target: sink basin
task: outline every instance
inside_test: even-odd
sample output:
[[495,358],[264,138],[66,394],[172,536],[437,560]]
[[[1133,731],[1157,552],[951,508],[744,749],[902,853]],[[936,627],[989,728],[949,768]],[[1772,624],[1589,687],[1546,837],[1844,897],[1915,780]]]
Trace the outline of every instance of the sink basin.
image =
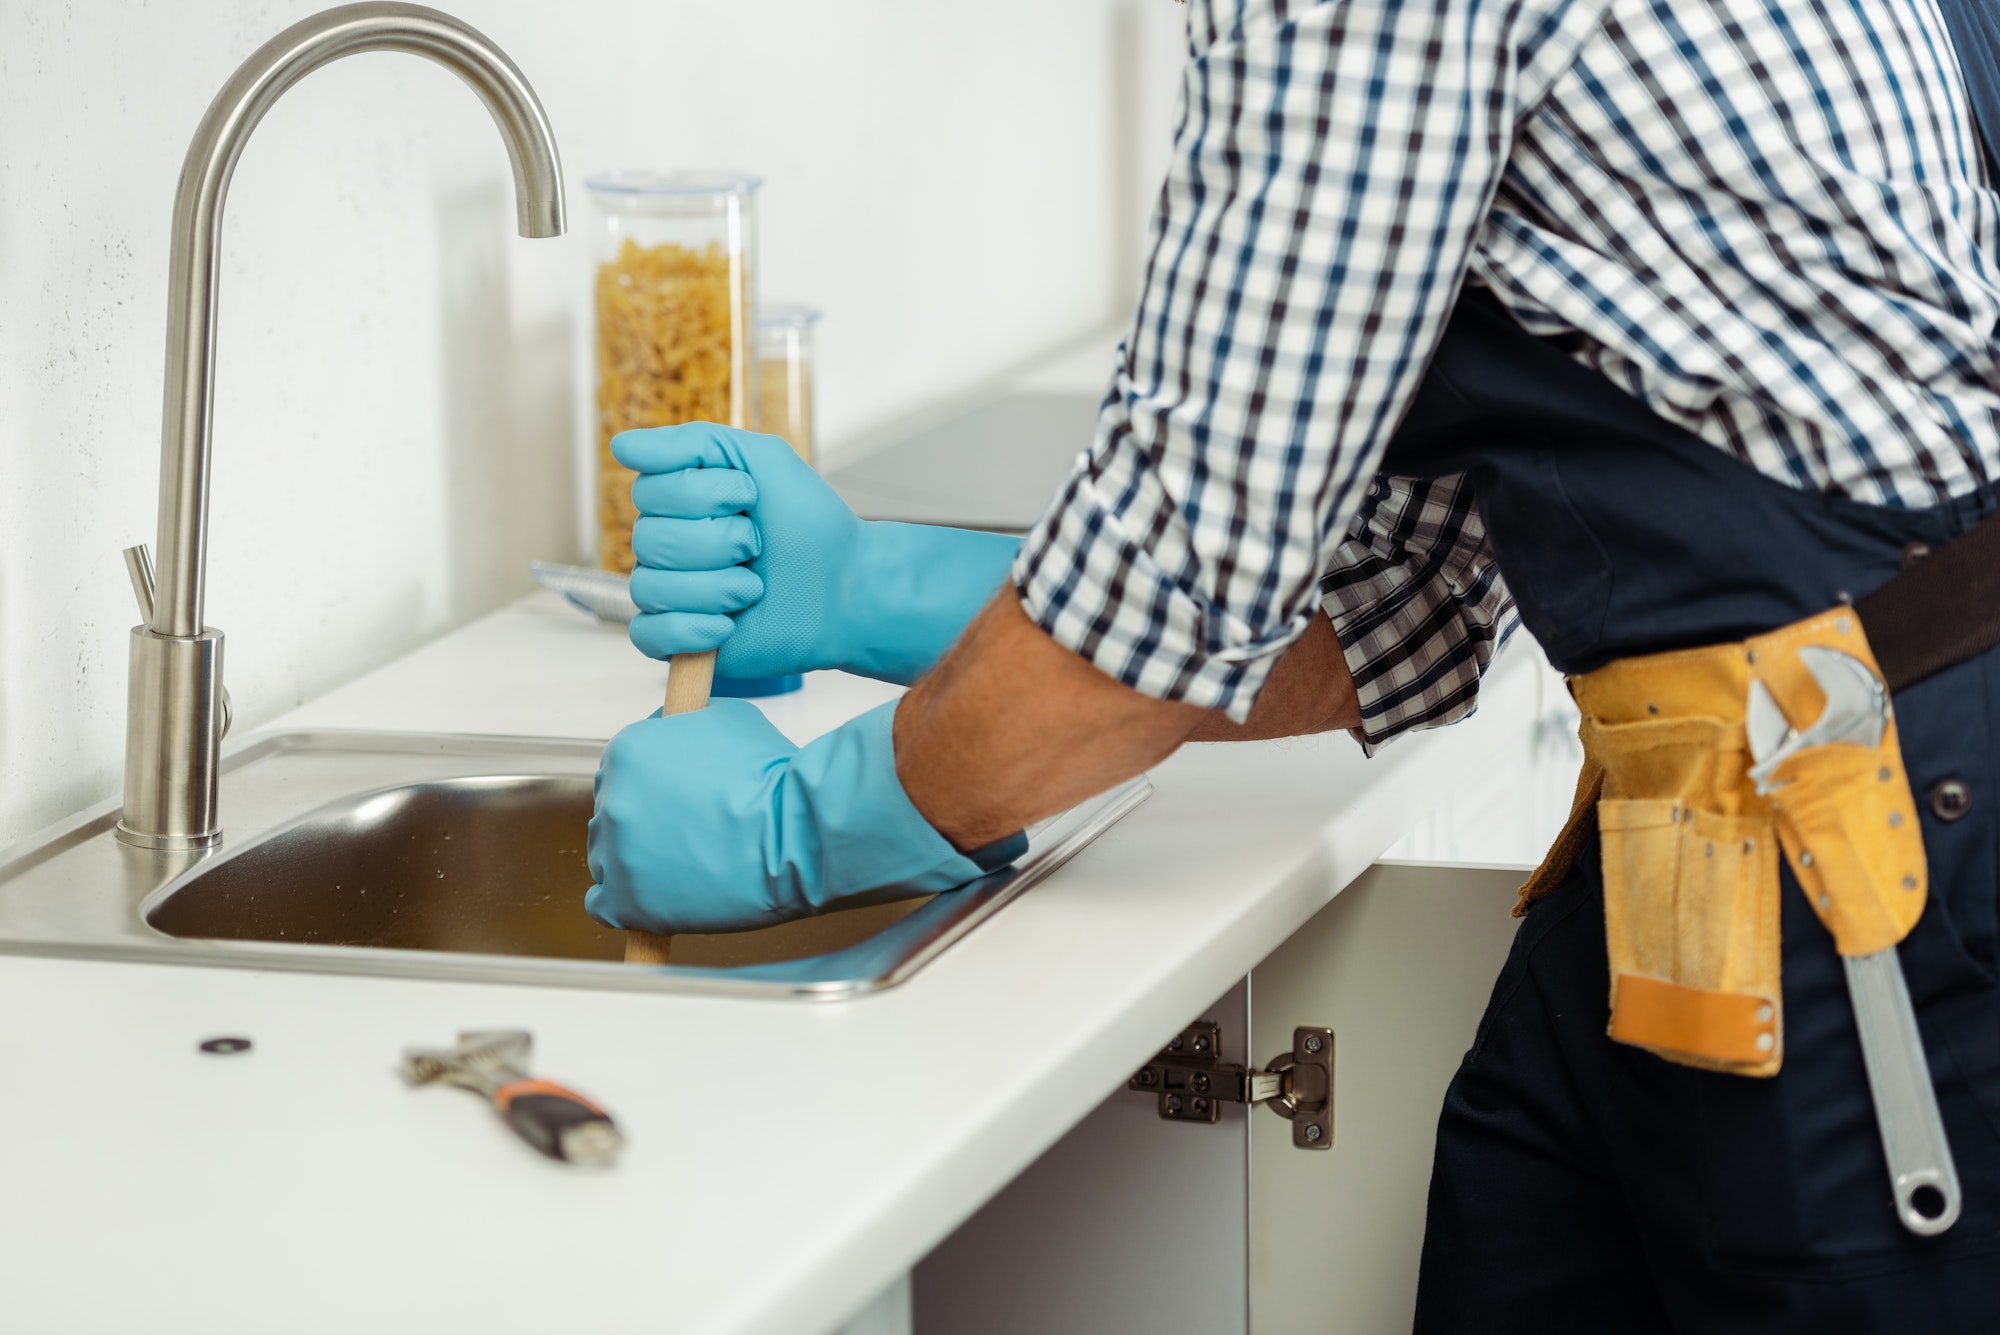
[[1030,831],[1030,851],[1015,867],[945,895],[900,898],[746,933],[677,936],[667,967],[623,964],[624,935],[591,921],[580,905],[589,881],[584,852],[598,742],[432,735],[323,732],[274,735],[252,743],[226,761],[222,784],[223,842],[208,852],[159,852],[128,847],[112,838],[115,804],[85,814],[0,864],[0,952],[635,989],[836,997],[860,994],[898,983],[1054,870],[1149,793],[1139,779]]
[[[402,785],[333,802],[229,855],[198,865],[149,898],[145,921],[169,936],[617,961],[623,960],[625,934],[600,925],[580,911],[580,888],[591,884],[585,857],[586,826],[594,808],[591,779],[581,776],[493,775]],[[931,896],[920,896],[739,934],[676,936],[672,952],[676,963],[722,967],[805,958],[851,947],[912,912]]]

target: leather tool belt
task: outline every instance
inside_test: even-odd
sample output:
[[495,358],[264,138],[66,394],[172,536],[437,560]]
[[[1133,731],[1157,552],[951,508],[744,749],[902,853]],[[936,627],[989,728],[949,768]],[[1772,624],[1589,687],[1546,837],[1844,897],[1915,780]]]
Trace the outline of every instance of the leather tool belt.
[[1757,681],[1790,721],[1813,721],[1828,706],[1827,694],[1799,651],[1830,651],[1859,662],[1889,693],[2000,644],[2000,515],[1992,515],[1955,541],[1921,556],[1872,595],[1745,641],[1620,660],[1569,682],[1581,712],[1585,758],[1569,823],[1522,893],[1522,908],[1560,884],[1593,828],[1600,836],[1610,974],[1610,1036],[1686,1065],[1752,1076],[1776,1074],[1784,1049],[1778,859],[1781,851],[1842,955],[1866,955],[1897,944],[1920,917],[1928,889],[1920,826],[1891,715],[1876,745],[1821,746],[1788,757],[1760,785],[1752,778],[1745,703]]

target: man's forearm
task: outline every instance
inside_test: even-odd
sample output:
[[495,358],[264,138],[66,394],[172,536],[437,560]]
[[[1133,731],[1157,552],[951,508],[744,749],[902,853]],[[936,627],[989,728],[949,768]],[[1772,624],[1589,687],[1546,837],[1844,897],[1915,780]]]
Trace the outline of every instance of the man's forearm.
[[895,715],[897,773],[916,808],[959,849],[980,848],[1159,764],[1186,740],[1245,740],[1350,726],[1358,719],[1351,679],[1330,626],[1321,617],[1279,663],[1246,724],[1236,725],[1211,710],[1152,698],[1125,686],[1056,643],[1024,613],[1011,587],[994,598],[941,663],[912,689]]
[[1342,648],[1327,617],[1317,614],[1305,633],[1286,652],[1265,683],[1248,718],[1239,725],[1219,711],[1211,711],[1185,740],[1207,742],[1260,740],[1359,727],[1361,719],[1355,685]]

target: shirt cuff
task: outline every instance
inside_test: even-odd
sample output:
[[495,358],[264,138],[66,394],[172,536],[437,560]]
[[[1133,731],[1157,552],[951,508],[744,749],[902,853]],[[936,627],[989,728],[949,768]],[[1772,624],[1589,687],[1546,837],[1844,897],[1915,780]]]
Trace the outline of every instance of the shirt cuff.
[[1449,725],[1476,711],[1481,673],[1519,624],[1510,603],[1492,625],[1464,616],[1465,608],[1444,578],[1415,581],[1407,570],[1391,569],[1377,579],[1342,586],[1326,593],[1321,606],[1331,622],[1355,683],[1362,724],[1351,732],[1369,755],[1404,733]]
[[1152,697],[1223,711],[1232,721],[1243,722],[1284,650],[1305,630],[1315,612],[1310,602],[1296,617],[1261,635],[1247,623],[1189,590],[1192,580],[1175,572],[1199,567],[1195,557],[1159,558],[1157,550],[1186,550],[1185,542],[1160,541],[1144,546],[1127,531],[1119,514],[1097,493],[1088,475],[1080,469],[1025,541],[1012,572],[1024,611],[1055,641],[1125,685]]

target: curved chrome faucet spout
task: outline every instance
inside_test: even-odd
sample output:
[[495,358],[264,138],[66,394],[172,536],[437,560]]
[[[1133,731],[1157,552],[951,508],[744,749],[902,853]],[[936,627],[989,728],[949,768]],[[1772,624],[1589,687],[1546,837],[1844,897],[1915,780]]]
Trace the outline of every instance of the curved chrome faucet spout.
[[399,51],[426,57],[454,72],[480,97],[501,131],[514,174],[519,232],[526,237],[559,236],[567,227],[559,155],[545,114],[525,77],[501,50],[472,27],[435,10],[405,3],[359,3],[328,10],[293,25],[252,54],[216,95],[190,144],[178,185],[172,228],[158,538],[158,584],[148,624],[134,628],[123,815],[118,832],[126,842],[153,848],[204,848],[220,837],[215,802],[220,733],[221,634],[203,625],[211,420],[214,389],[214,332],[223,208],[232,171],[250,134],[277,99],[311,71],[342,57],[366,51]]
[[403,3],[363,3],[328,10],[293,25],[251,55],[217,94],[191,142],[179,181],[173,217],[158,549],[159,575],[153,630],[165,636],[192,636],[201,632],[206,538],[208,440],[213,401],[214,325],[224,201],[233,169],[252,131],[279,97],[313,70],[340,58],[367,51],[399,51],[428,57],[456,73],[481,98],[500,129],[512,164],[520,235],[549,238],[565,231],[565,208],[557,149],[544,112],[525,78],[504,53],[474,29],[438,11]]

